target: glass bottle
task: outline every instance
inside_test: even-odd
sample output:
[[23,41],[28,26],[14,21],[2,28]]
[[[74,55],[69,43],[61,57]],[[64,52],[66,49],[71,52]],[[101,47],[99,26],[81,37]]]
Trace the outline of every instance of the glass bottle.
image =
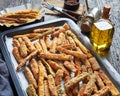
[[90,39],[92,43],[94,48],[99,54],[103,55],[105,51],[106,52],[108,50],[112,42],[113,35],[114,31],[114,28],[112,23],[109,18],[109,14],[111,7],[109,5],[105,5],[103,9],[103,11],[101,19],[97,20],[99,21],[94,22],[94,24],[92,26],[92,30],[90,34]]

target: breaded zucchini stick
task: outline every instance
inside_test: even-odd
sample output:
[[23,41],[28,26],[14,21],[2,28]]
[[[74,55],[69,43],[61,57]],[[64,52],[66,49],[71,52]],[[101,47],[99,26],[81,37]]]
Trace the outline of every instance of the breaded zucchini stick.
[[18,40],[17,39],[13,39],[13,45],[14,47],[18,47],[19,49],[20,45],[20,44]]
[[80,60],[85,61],[87,58],[87,56],[79,51],[74,51],[63,48],[59,46],[57,46],[56,49],[57,50],[62,52],[76,57],[82,59]]
[[12,51],[13,54],[18,63],[23,62],[23,59],[20,55],[18,47],[14,47]]
[[60,33],[58,37],[57,45],[60,45],[64,43],[66,39],[65,34],[64,33]]
[[35,51],[35,47],[34,46],[28,37],[25,36],[21,38],[24,40],[24,41],[26,45],[29,50],[30,53],[34,51]]
[[[85,78],[89,76],[90,75],[86,72],[84,72],[80,74],[70,80],[66,83],[65,84],[65,88],[66,90],[71,89],[73,89],[80,81],[85,79]],[[73,88],[73,86],[74,86],[74,87]]]
[[49,51],[52,53],[55,53],[56,51],[57,39],[57,37],[54,37],[52,41],[51,46]]
[[48,75],[48,82],[49,88],[51,95],[52,96],[58,96],[57,89],[55,85],[55,83],[54,79],[52,75]]
[[36,90],[37,88],[37,83],[30,69],[26,66],[24,68],[24,73],[26,77],[27,81],[28,79],[29,84],[32,84]]
[[22,39],[23,38],[18,38],[18,39],[20,43],[20,48],[19,46],[20,54],[22,57],[26,57],[28,55],[28,51],[27,47],[25,43]]
[[47,71],[41,60],[39,60],[38,63],[38,65],[41,65],[43,67],[44,71],[44,79],[47,79]]
[[29,63],[30,63],[30,68],[32,72],[34,77],[36,80],[37,82],[38,78],[38,71],[39,73],[37,61],[33,58],[32,58]]
[[47,48],[50,48],[51,44],[52,43],[49,35],[45,36],[45,41]]
[[65,61],[63,65],[69,70],[72,72],[76,72],[77,70],[74,65],[70,62],[69,61]]
[[49,30],[53,29],[55,27],[50,27],[46,28],[38,28],[33,30],[34,33],[42,33]]
[[61,87],[63,86],[57,86],[57,90],[58,96],[67,96],[63,88]]
[[94,58],[96,57],[93,57],[89,59],[89,61],[94,72],[95,71],[100,70],[100,67],[96,59]]
[[91,53],[90,52],[78,39],[74,33],[69,30],[67,31],[67,35],[71,36],[75,42],[76,44],[83,52],[84,53],[86,54],[88,58],[92,57]]
[[72,56],[70,55],[62,54],[50,53],[41,53],[40,56],[42,58],[50,59],[57,60],[71,60],[72,58]]
[[26,91],[28,95],[29,96],[38,96],[35,89],[32,84],[29,84],[27,88],[26,87]]
[[96,80],[96,77],[94,73],[93,75],[91,75],[90,79],[87,84],[83,94],[86,96],[91,96],[92,91],[93,92]]
[[46,80],[44,80],[44,96],[50,96],[50,93],[48,85],[48,81]]
[[35,48],[39,51],[37,52],[41,52],[39,53],[43,52],[42,46],[41,46],[39,42],[35,42],[34,44]]
[[[108,86],[104,86],[103,88],[98,91],[96,91],[98,92],[91,96],[107,96],[108,93],[109,95],[109,90]],[[111,95],[114,96],[116,95]]]
[[53,70],[58,71],[56,70],[61,69],[61,67],[57,62],[50,60],[47,61],[49,65],[50,65]]
[[39,40],[39,41],[42,47],[43,52],[46,53],[48,52],[48,50],[44,39],[42,38],[40,39]]
[[84,91],[86,87],[86,84],[83,84],[79,91],[78,96],[84,96]]
[[58,70],[55,75],[55,85],[58,86],[59,85],[60,87],[62,80],[63,77],[64,73],[63,75],[63,70],[62,69],[58,69]]
[[[38,96],[44,96],[44,65],[43,67],[42,63],[38,63],[39,74],[38,77]],[[38,60],[38,62],[39,62],[39,61]]]
[[48,72],[50,74],[54,77],[55,77],[55,74],[53,70],[47,62],[42,58],[41,59]]
[[98,72],[96,70],[94,73],[96,76],[96,82],[99,88],[100,89],[101,89],[105,86],[104,83],[98,74]]
[[21,60],[23,61],[19,63],[16,70],[18,70],[25,65],[27,61],[34,57],[37,53],[39,51],[36,50],[34,51],[28,55],[25,59]]
[[101,70],[98,72],[99,75],[102,79],[104,83],[108,86],[110,91],[112,95],[113,96],[119,96],[120,94],[116,87],[115,86],[110,80],[105,73]]

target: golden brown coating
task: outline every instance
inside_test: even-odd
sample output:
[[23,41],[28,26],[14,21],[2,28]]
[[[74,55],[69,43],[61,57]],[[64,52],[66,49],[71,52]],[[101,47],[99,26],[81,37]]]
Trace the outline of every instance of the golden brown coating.
[[86,54],[88,58],[92,57],[92,56],[89,50],[80,42],[76,36],[72,31],[68,30],[67,33],[68,35],[72,37],[76,44],[83,52],[84,53]]
[[26,87],[26,91],[28,95],[29,96],[38,96],[35,89],[32,84],[29,84],[27,88]]
[[50,60],[47,61],[49,65],[50,65],[53,70],[58,71],[56,70],[61,69],[61,67],[57,62]]
[[58,96],[67,96],[65,92],[63,87],[61,86],[57,86],[57,90]]
[[48,34],[45,38],[45,41],[47,48],[50,48],[52,41],[51,43],[51,39],[49,35]]
[[87,84],[83,94],[86,96],[90,96],[94,89],[95,84],[96,80],[96,78],[94,74],[92,75],[91,75],[90,79]]
[[84,92],[86,87],[86,84],[83,84],[79,91],[78,96],[84,96]]
[[38,78],[38,71],[39,73],[37,61],[33,58],[32,58],[29,63],[30,63],[29,66],[30,64],[30,68],[32,72],[34,77],[36,80],[37,82]]
[[[43,67],[42,63],[38,63],[39,74],[38,77],[38,96],[44,96],[44,72],[45,74],[44,69],[44,65]],[[39,61],[38,60],[38,62],[39,62]]]
[[33,32],[36,33],[42,33],[49,30],[53,29],[55,27],[48,27],[46,28],[42,28],[34,29]]
[[101,77],[103,81],[108,87],[112,95],[113,96],[119,96],[120,94],[116,87],[115,86],[110,80],[105,73],[104,73],[101,69],[98,73],[100,77]]
[[39,42],[35,42],[34,45],[36,49],[37,49],[39,53],[43,52],[42,46],[41,46]]
[[18,38],[18,39],[20,43],[20,48],[19,46],[20,54],[22,57],[26,57],[28,55],[28,51],[27,47],[25,43],[22,39],[23,38]]
[[65,34],[64,33],[60,33],[58,37],[57,45],[60,45],[64,43],[66,39]]
[[56,60],[71,60],[72,58],[72,56],[70,55],[61,54],[51,53],[41,53],[40,56],[42,58],[44,58]]
[[44,80],[44,96],[50,96],[50,93],[48,85],[48,81],[46,80]]
[[23,59],[20,55],[18,47],[13,47],[13,48],[12,52],[14,56],[18,63],[22,62],[23,60]]
[[51,53],[55,53],[56,51],[57,41],[57,37],[54,37],[51,44],[49,52],[50,51]]
[[105,86],[104,83],[98,74],[98,72],[96,71],[94,72],[96,76],[96,81],[97,85],[99,88],[100,89],[101,89]]
[[56,50],[60,51],[64,53],[68,54],[81,59],[83,61],[85,61],[87,58],[87,56],[79,51],[74,51],[63,48],[59,46],[60,47],[56,47]]
[[55,76],[55,74],[53,70],[45,59],[41,58],[41,62],[42,61],[44,65],[47,70],[47,72],[53,76],[54,78]]
[[80,74],[70,80],[66,83],[65,84],[65,89],[67,90],[68,89],[72,89],[73,87],[74,85],[74,87],[82,80],[83,80],[88,76],[90,75],[86,72],[84,72]]
[[41,65],[44,71],[44,79],[47,79],[47,71],[41,60],[39,60],[38,63],[38,65]]
[[44,53],[47,53],[48,51],[44,38],[40,38],[42,39],[39,39],[39,41],[41,45],[42,49]]
[[37,88],[37,83],[30,69],[26,66],[24,68],[24,72],[25,76],[29,83],[30,84],[32,84],[36,90]]
[[58,69],[55,75],[55,85],[57,86],[62,84],[62,80],[64,73],[63,75],[63,70],[62,69]]
[[93,57],[89,59],[89,61],[94,72],[95,71],[100,69],[100,67],[96,59],[94,58],[96,57]]
[[38,50],[34,51],[27,56],[27,57],[22,60],[23,61],[19,63],[16,70],[18,70],[22,68],[26,63],[26,62],[32,58],[36,55],[38,51],[36,51]]
[[68,61],[65,61],[64,64],[65,67],[72,72],[76,72],[78,70],[76,69],[74,64]]
[[24,41],[26,45],[29,50],[29,52],[31,52],[35,51],[35,47],[34,46],[28,37],[25,36],[21,38],[24,40]]
[[13,39],[13,45],[14,47],[18,47],[19,49],[20,45],[20,44],[18,40],[17,39]]
[[[108,86],[104,86],[103,88],[98,91],[93,95],[91,96],[107,96],[108,93],[109,95],[109,90]],[[111,95],[114,96],[116,95]]]
[[52,96],[58,96],[57,89],[55,85],[55,83],[54,79],[52,75],[48,75],[48,82],[49,88],[51,95]]

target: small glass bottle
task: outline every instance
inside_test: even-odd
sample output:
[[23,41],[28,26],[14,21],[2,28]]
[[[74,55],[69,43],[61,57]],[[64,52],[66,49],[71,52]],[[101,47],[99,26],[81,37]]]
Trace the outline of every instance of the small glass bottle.
[[90,39],[92,43],[94,48],[98,53],[99,54],[103,55],[105,51],[106,52],[108,50],[112,42],[113,35],[114,31],[114,25],[113,27],[112,23],[109,18],[109,14],[111,7],[109,5],[105,5],[103,9],[103,11],[101,19],[97,20],[99,21],[94,22],[94,24],[92,26],[92,30],[90,34]]
[[99,9],[96,7],[92,9],[86,16],[81,19],[81,24],[80,28],[81,26],[81,31],[85,33],[90,33],[91,31],[93,22],[99,19],[100,15],[101,14]]

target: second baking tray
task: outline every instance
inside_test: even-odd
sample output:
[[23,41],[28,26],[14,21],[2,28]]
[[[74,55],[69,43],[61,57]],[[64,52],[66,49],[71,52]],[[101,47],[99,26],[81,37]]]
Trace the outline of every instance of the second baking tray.
[[28,83],[23,73],[23,71],[18,72],[17,73],[16,68],[18,64],[15,59],[12,53],[13,46],[12,44],[13,36],[20,34],[30,33],[33,29],[37,28],[50,27],[54,26],[57,27],[61,27],[64,23],[68,23],[69,24],[72,31],[77,35],[79,39],[83,44],[84,45],[88,48],[93,55],[94,56],[95,56],[99,63],[101,68],[107,75],[110,79],[115,85],[118,89],[120,92],[120,76],[117,72],[111,65],[107,60],[106,58],[101,57],[93,51],[92,46],[90,43],[89,39],[86,36],[82,35],[80,29],[72,20],[64,18],[60,18],[62,19],[58,19],[45,22],[34,24],[29,25],[20,27],[10,30],[3,32],[0,34],[0,47],[6,62],[8,68],[13,81],[16,89],[19,96],[27,96],[26,89],[26,88],[28,85]]

